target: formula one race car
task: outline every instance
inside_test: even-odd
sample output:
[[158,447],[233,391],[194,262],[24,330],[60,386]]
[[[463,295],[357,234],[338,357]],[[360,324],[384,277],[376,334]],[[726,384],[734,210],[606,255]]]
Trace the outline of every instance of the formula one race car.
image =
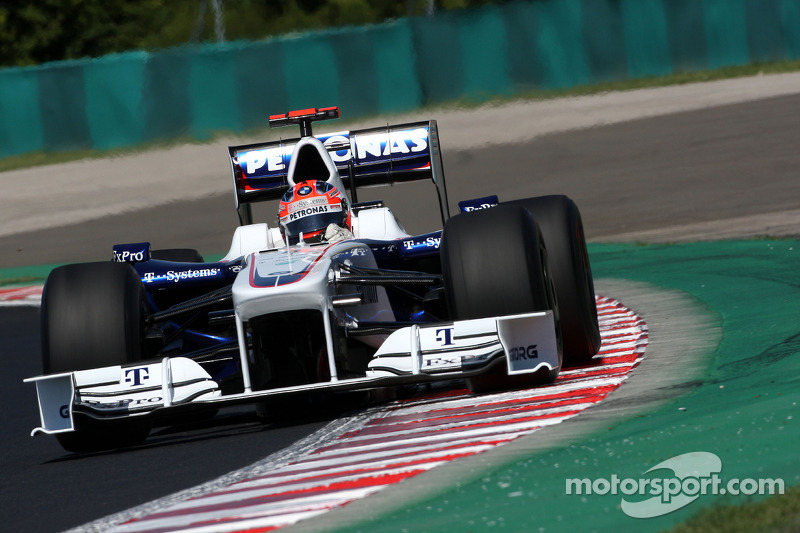
[[[270,126],[300,125],[301,138],[228,148],[240,221],[229,251],[220,261],[206,262],[192,249],[151,250],[149,243],[115,245],[112,261],[66,265],[53,270],[45,285],[41,309],[43,376],[25,380],[36,383],[42,426],[33,431],[54,434],[65,449],[79,452],[133,445],[144,440],[153,425],[174,423],[176,414],[242,403],[269,407],[271,401],[296,402],[315,395],[382,390],[433,381],[463,379],[473,392],[525,387],[554,381],[562,365],[586,363],[598,351],[600,342],[592,278],[578,207],[566,196],[548,196],[498,203],[496,196],[460,202],[460,214],[450,218],[436,121],[430,121],[314,136],[311,122],[339,117],[338,108],[304,110],[270,117]],[[357,202],[357,188],[428,179],[436,186],[444,230],[409,236],[383,202]],[[281,199],[278,225],[253,222],[251,202]]]

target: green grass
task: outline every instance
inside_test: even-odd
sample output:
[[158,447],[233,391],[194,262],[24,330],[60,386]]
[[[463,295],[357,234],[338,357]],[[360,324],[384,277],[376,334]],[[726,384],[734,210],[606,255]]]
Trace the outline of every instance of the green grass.
[[39,266],[20,267],[4,268],[0,270],[0,288],[6,288],[15,286],[38,285],[43,285],[50,272],[56,265],[37,265]]
[[40,277],[34,276],[20,276],[16,277],[0,277],[0,286],[13,285],[21,285],[30,284],[34,283],[39,284],[43,283],[44,279]]
[[[460,108],[471,108],[491,103],[500,104],[505,102],[523,100],[539,100],[676,85],[751,76],[762,74],[774,74],[800,71],[800,61],[780,61],[782,62],[760,63],[709,70],[682,73],[666,76],[629,79],[611,82],[548,90],[535,90],[503,95],[490,95],[479,98],[462,98],[445,105],[438,104],[424,107],[423,109]],[[88,159],[116,157],[154,149],[190,143],[200,144],[231,136],[231,132],[220,132],[218,135],[203,141],[186,138],[110,150],[98,150],[92,149],[58,152],[50,152],[42,151],[0,158],[0,172],[17,169]],[[262,133],[266,140],[270,135],[265,123],[265,128],[246,132],[237,132],[235,136],[254,136]],[[345,125],[352,120],[340,121],[340,125]],[[354,120],[363,121],[365,117],[358,117]]]
[[702,512],[680,525],[670,530],[669,533],[787,533],[800,531],[800,487],[794,487],[786,490],[785,494],[775,496],[753,503],[748,503],[732,506],[717,506]]

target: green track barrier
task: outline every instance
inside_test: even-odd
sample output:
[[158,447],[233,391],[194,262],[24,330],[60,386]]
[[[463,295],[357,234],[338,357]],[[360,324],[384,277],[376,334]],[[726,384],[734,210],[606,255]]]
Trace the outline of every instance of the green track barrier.
[[373,46],[373,31],[367,28],[360,31],[350,31],[342,38],[333,35],[328,38],[328,44],[334,52],[335,63],[339,84],[337,92],[339,96],[338,100],[332,102],[329,97],[321,101],[331,105],[337,105],[355,115],[360,116],[378,113],[380,109],[379,102],[378,79],[376,65],[376,60],[382,56],[382,50]]
[[15,68],[0,72],[0,125],[0,156],[14,155],[39,150],[44,146],[44,133],[40,117],[40,111],[38,95],[38,78],[36,69],[27,69]]
[[656,518],[635,519],[625,515],[619,507],[623,494],[566,495],[567,478],[641,479],[650,467],[680,454],[701,451],[717,454],[722,461],[722,481],[737,479],[783,478],[786,488],[800,484],[800,464],[796,448],[800,440],[798,359],[800,352],[800,241],[740,241],[645,246],[621,244],[589,245],[594,275],[640,281],[690,293],[720,318],[724,336],[702,380],[686,394],[651,411],[617,423],[568,445],[515,460],[488,471],[478,472],[444,492],[409,507],[360,524],[352,524],[346,531],[392,532],[397,531],[660,531],[679,523],[708,506],[755,500],[761,496],[702,495],[684,508]]
[[41,119],[44,125],[44,150],[75,150],[91,148],[92,142],[86,114],[85,87],[83,73],[83,65],[79,62],[64,62],[51,67],[38,70],[38,88]]
[[624,0],[622,4],[623,22],[623,31],[625,38],[629,73],[631,77],[660,76],[671,74],[673,70],[670,51],[668,28],[663,0]]
[[464,99],[477,100],[534,89],[551,89],[770,61],[800,59],[800,4],[795,0],[520,0],[503,4],[443,12],[433,17],[414,17],[366,27],[350,27],[278,37],[263,41],[196,45],[150,53],[140,52],[0,71],[0,157],[40,150],[106,149],[179,138],[205,140],[219,132],[238,132],[266,125],[266,114],[300,108],[339,105],[347,118],[402,111]]
[[703,2],[695,0],[674,0],[663,3],[665,10],[665,16],[668,28],[670,51],[674,72],[689,72],[708,68],[708,47],[705,34]]
[[561,88],[585,84],[591,79],[587,50],[592,47],[583,45],[584,29],[582,22],[581,2],[560,1],[551,1],[536,4],[537,24],[535,28],[536,48],[533,52],[542,72],[541,88]]
[[223,107],[228,107],[229,112],[236,115],[242,128],[246,130],[265,126],[265,118],[270,114],[290,111],[289,90],[283,79],[283,65],[282,44],[279,39],[251,44],[243,48],[233,58],[236,68],[235,86],[238,105],[226,106],[224,102],[218,103]]
[[424,103],[433,104],[451,101],[462,96],[461,88],[464,83],[464,66],[462,62],[458,24],[455,16],[447,14],[433,19],[414,19],[410,22],[413,29],[413,44],[416,54],[418,74]]
[[504,22],[500,8],[488,7],[459,18],[459,47],[461,52],[463,72],[462,76],[463,84],[462,88],[463,96],[473,99],[484,99],[495,95],[509,93],[512,86],[509,70],[507,49],[509,45]]
[[534,54],[537,47],[537,32],[530,29],[537,27],[537,15],[529,4],[517,2],[508,5],[502,11],[505,21],[506,33],[508,40],[508,66],[513,90],[523,91],[535,89],[542,86],[544,77],[542,69]]
[[703,0],[705,20],[705,32],[708,45],[709,68],[717,68],[735,65],[748,64],[749,58],[747,36],[747,28],[745,4],[744,0]]
[[[385,25],[371,30],[373,53],[373,66],[376,72],[378,99],[378,109],[384,112],[394,113],[415,110],[424,104],[422,92],[416,73],[418,52],[413,45],[413,30],[407,19],[390,25]],[[365,89],[360,87],[359,92]]]
[[124,54],[108,56],[84,64],[83,72],[85,81],[84,88],[86,96],[86,115],[93,146],[99,149],[109,149],[135,145],[144,137],[144,125],[141,119],[143,77],[148,55],[142,51]]
[[284,83],[288,89],[289,101],[289,109],[302,109],[314,107],[324,107],[336,105],[340,100],[339,83],[339,76],[335,51],[330,44],[331,37],[322,32],[296,38],[283,40],[282,54],[284,58],[283,71]]
[[584,0],[581,4],[581,34],[578,41],[584,43],[587,65],[584,69],[585,72],[579,83],[587,83],[591,80],[604,81],[623,79],[627,77],[628,71],[625,37],[620,11],[621,6],[618,0]]
[[786,41],[782,29],[781,10],[782,0],[747,0],[745,7],[746,11],[745,16],[747,27],[748,45],[750,60],[760,62],[774,61],[786,56]]
[[800,58],[800,24],[795,23],[800,19],[800,3],[795,0],[783,0],[780,4],[781,23],[779,27],[782,34],[786,40],[786,47],[787,57],[794,58]]
[[188,49],[177,49],[151,55],[145,67],[142,91],[143,113],[144,121],[143,140],[150,141],[172,138],[179,138],[189,135],[192,118],[188,84],[186,82],[190,77],[190,54]]
[[231,112],[231,108],[227,103],[237,101],[236,86],[236,63],[232,60],[240,51],[233,49],[215,47],[204,49],[200,52],[189,56],[189,80],[188,84],[189,112],[191,127],[191,136],[196,139],[206,140],[219,130],[240,131],[242,127],[238,113]]

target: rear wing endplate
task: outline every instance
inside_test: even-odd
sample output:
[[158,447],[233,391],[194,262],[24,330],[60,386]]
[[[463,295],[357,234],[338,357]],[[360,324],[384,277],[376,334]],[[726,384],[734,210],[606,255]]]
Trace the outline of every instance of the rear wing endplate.
[[[357,188],[431,179],[437,188],[443,223],[449,218],[445,181],[436,120],[384,126],[383,127],[315,135],[326,147],[345,185],[351,192],[351,197],[356,201],[354,193]],[[229,147],[229,151],[237,209],[242,224],[253,223],[248,203],[279,199],[288,188],[287,175],[294,148],[299,139],[291,139]]]

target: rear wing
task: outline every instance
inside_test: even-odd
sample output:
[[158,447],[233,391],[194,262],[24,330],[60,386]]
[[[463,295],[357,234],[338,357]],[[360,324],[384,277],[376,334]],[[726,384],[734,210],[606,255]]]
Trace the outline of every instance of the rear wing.
[[[361,187],[376,186],[429,179],[436,185],[443,223],[449,218],[445,181],[436,120],[426,121],[359,130],[315,135],[326,147],[353,202],[357,202],[356,188]],[[253,202],[280,199],[288,187],[288,171],[295,145],[300,139],[291,139],[229,147],[229,151],[237,209],[241,224],[253,223],[249,204]]]

